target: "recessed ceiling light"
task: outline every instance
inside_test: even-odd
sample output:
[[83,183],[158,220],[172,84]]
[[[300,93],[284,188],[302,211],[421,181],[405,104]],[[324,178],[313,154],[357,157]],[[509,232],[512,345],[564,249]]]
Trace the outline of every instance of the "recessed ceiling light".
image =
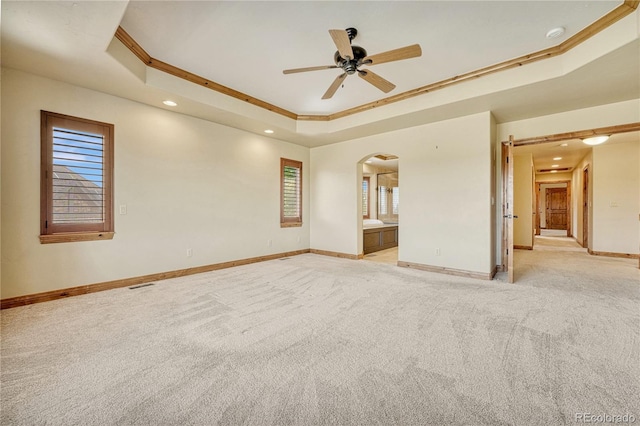
[[558,146],[565,147],[566,147],[570,144],[566,143],[563,143]]
[[167,105],[168,106],[173,106],[171,107],[177,106],[177,103],[173,101],[169,100],[165,100],[164,102],[163,100],[163,104]]
[[365,163],[370,164],[372,163],[372,160],[366,160]]
[[556,168],[560,166],[557,164],[552,165],[553,168]]
[[601,135],[603,136],[597,136],[583,139],[583,143],[587,144],[588,145],[598,145],[608,140],[609,136],[605,135]]
[[546,33],[546,37],[549,38],[557,38],[561,36],[565,33],[565,28],[563,27],[557,27],[550,30]]
[[554,157],[553,160],[556,161],[560,160],[563,158],[561,157]]
[[265,132],[263,133],[272,134],[275,132],[273,130],[269,129],[263,131]]
[[556,170],[552,170],[551,173],[556,173],[559,171]]

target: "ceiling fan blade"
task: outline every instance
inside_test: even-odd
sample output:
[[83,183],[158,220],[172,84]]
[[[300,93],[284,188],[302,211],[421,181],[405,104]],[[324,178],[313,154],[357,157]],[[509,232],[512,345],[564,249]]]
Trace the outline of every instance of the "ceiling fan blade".
[[343,82],[346,77],[347,77],[347,73],[343,73],[337,77],[325,93],[322,98],[323,99],[329,99],[332,97]]
[[368,56],[362,59],[362,64],[369,65],[375,65],[383,63],[388,62],[412,58],[421,56],[422,52],[419,44],[415,44],[408,46],[404,47],[381,53],[373,55]]
[[392,83],[383,78],[376,74],[368,70],[366,71],[362,71],[358,70],[358,75],[365,80],[382,91],[387,93],[394,89],[396,86]]
[[346,30],[328,30],[339,52],[341,57],[346,59],[348,58],[353,60],[354,56],[350,41],[349,36]]
[[311,67],[292,69],[283,70],[283,74],[288,74],[304,72],[311,71],[329,69],[339,68],[335,65],[327,65],[325,66],[321,66]]

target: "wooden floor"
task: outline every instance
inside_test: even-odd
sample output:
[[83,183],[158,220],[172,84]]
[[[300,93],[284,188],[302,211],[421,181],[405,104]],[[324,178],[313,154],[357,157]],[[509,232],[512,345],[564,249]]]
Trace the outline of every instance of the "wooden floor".
[[395,265],[397,265],[398,257],[398,247],[395,247],[387,249],[368,254],[364,256],[364,260],[380,263]]

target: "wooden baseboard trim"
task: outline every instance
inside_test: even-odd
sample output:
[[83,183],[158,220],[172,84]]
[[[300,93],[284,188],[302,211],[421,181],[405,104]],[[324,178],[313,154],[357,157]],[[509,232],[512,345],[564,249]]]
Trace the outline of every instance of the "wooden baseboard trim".
[[308,253],[309,249],[300,250],[231,261],[165,272],[86,285],[40,293],[14,297],[0,300],[0,309],[5,309],[64,298],[92,293],[147,283],[155,281],[179,277],[255,263]]
[[514,244],[514,249],[527,250],[533,250],[533,246],[515,245]]
[[489,273],[481,273],[472,271],[462,270],[451,268],[441,267],[421,264],[409,262],[402,261],[398,261],[396,266],[416,269],[425,271],[465,277],[487,280],[491,280],[495,274],[495,270]]
[[638,259],[640,256],[639,254],[619,253],[614,252],[610,252],[594,251],[590,249],[587,249],[587,252],[591,255],[599,256],[612,257],[619,258]]
[[357,260],[363,259],[363,254],[357,254],[359,255],[337,252],[330,251],[315,249],[310,249],[309,253],[316,254],[327,256]]
[[495,276],[501,268],[497,265],[493,268],[493,269],[491,273],[490,274],[490,279],[493,280]]

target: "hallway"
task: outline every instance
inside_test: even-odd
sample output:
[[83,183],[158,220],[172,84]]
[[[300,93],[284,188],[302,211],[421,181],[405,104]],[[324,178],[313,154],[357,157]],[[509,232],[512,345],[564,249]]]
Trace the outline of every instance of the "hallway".
[[589,255],[586,249],[581,247],[573,238],[545,236],[535,236],[534,250],[515,250],[514,263],[516,285],[523,285],[576,292],[589,292],[633,298],[637,298],[640,294],[640,272],[637,259],[629,259]]

